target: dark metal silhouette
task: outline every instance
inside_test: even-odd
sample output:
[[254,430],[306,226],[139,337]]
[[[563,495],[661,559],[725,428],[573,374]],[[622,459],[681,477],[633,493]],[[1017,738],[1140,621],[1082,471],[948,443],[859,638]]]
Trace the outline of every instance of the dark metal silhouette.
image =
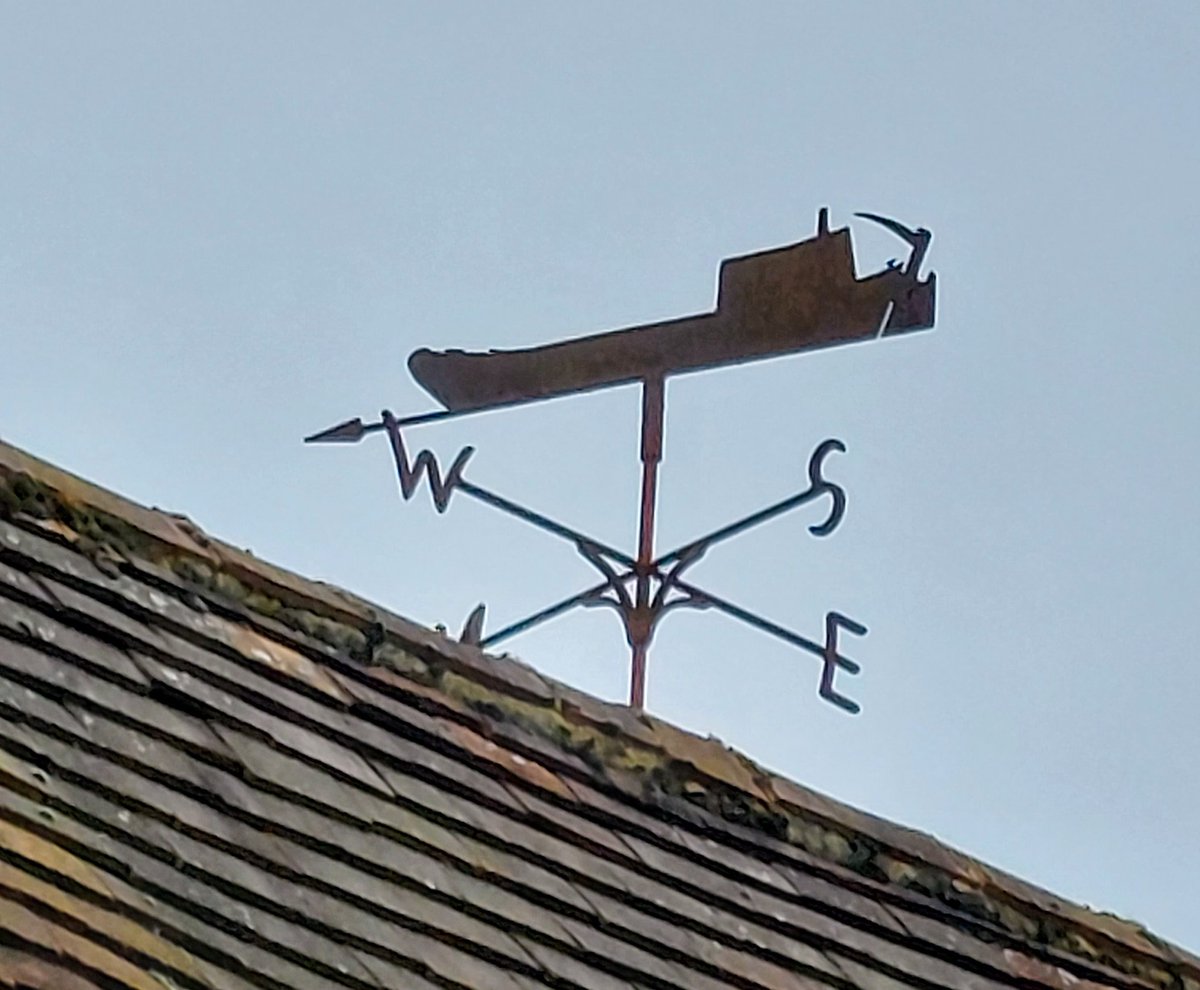
[[849,228],[829,231],[827,210],[819,212],[817,236],[794,245],[726,260],[720,267],[716,308],[710,313],[618,330],[521,350],[476,353],[419,349],[407,361],[415,380],[450,411],[501,406],[633,382],[662,381],[666,376],[933,327],[936,277],[919,280],[919,270],[932,235],[925,229],[914,230],[874,214],[858,214],[886,227],[908,242],[912,252],[904,266],[857,278]]
[[486,614],[486,604],[480,603],[470,614],[465,622],[459,637],[459,641],[465,644],[478,646],[482,640],[484,623]]
[[[829,515],[808,527],[814,537],[828,537],[839,525],[846,509],[845,491],[823,475],[827,455],[847,449],[838,439],[824,440],[809,457],[807,488],[658,557],[654,553],[658,468],[663,456],[666,380],[670,375],[930,328],[934,322],[935,276],[919,277],[932,234],[872,213],[855,214],[885,227],[910,244],[910,257],[862,279],[856,275],[849,229],[829,230],[827,210],[819,211],[817,237],[791,246],[724,261],[721,267],[716,308],[710,313],[594,335],[523,350],[480,353],[419,349],[408,358],[416,380],[446,408],[400,419],[385,410],[376,424],[353,419],[306,438],[307,443],[351,443],[380,430],[390,438],[402,496],[407,501],[426,478],[437,510],[443,513],[457,491],[569,542],[600,574],[603,581],[486,636],[482,605],[471,614],[460,638],[486,649],[577,607],[610,607],[620,616],[632,654],[630,705],[644,706],[647,652],[659,621],[676,608],[715,609],[818,657],[823,665],[818,694],[852,714],[860,707],[833,688],[837,670],[857,675],[860,665],[838,653],[838,630],[865,636],[867,627],[837,612],[826,612],[824,643],[818,643],[685,581],[683,575],[717,544],[828,495]],[[422,450],[410,461],[402,429],[511,405],[636,381],[642,383],[641,461],[643,465],[637,554],[629,555],[462,477],[474,448],[463,447],[444,475],[431,451]]]

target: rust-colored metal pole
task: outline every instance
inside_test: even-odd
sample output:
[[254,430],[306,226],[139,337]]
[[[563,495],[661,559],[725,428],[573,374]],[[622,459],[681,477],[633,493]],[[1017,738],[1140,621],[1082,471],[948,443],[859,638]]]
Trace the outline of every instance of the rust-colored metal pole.
[[653,630],[653,616],[650,604],[651,580],[654,570],[654,536],[658,466],[662,458],[665,411],[665,382],[662,376],[644,378],[642,391],[641,456],[642,469],[641,505],[638,550],[636,562],[636,593],[633,614],[629,616],[627,631],[632,651],[631,670],[630,707],[644,709],[647,653]]

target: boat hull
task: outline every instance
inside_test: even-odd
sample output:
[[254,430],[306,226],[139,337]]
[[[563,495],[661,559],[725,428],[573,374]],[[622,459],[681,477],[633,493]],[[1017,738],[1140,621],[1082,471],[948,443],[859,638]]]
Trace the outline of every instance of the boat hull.
[[875,338],[932,328],[935,308],[935,275],[923,280],[894,267],[862,279],[856,278],[849,229],[841,228],[791,246],[724,261],[721,266],[716,307],[709,313],[616,330],[527,349],[478,353],[420,349],[407,361],[415,380],[449,410],[463,410],[513,404]]

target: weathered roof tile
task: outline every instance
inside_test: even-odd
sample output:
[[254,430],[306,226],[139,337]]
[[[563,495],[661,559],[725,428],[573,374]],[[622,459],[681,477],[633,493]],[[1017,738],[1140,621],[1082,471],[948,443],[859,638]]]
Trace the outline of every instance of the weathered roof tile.
[[0,444],[0,867],[0,986],[64,987],[68,990],[325,990],[537,990],[823,990],[1200,990],[1200,960],[1128,923],[1072,905],[912,831],[842,805],[770,773],[724,745],[558,685],[511,659],[487,656],[328,585],[304,580],[208,536],[184,518],[141,508]]

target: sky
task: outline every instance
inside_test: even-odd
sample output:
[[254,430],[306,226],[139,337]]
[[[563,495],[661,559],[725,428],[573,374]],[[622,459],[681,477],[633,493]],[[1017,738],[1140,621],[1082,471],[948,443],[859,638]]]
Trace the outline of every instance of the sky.
[[[425,491],[402,503],[385,441],[314,448],[300,438],[345,419],[434,409],[404,365],[416,347],[508,348],[709,310],[720,259],[809,238],[822,205],[837,227],[851,222],[861,269],[879,269],[905,246],[851,214],[866,209],[930,228],[939,307],[934,331],[672,379],[668,384],[659,545],[672,546],[805,487],[809,453],[828,436],[846,443],[825,471],[849,496],[843,525],[823,541],[806,532],[825,510],[813,505],[713,551],[693,580],[814,639],[830,609],[858,619],[870,633],[842,640],[863,671],[837,682],[864,710],[853,717],[818,699],[819,661],[715,613],[679,612],[665,619],[650,654],[648,708],[815,789],[916,828],[1062,895],[1140,921],[1160,935],[1200,951],[1200,680],[1194,620],[1200,596],[1198,340],[1192,287],[1200,264],[1200,6],[1193,2],[692,3],[0,3],[0,437],[141,502],[185,513],[210,532],[302,574],[337,583],[417,621],[457,628],[481,600],[492,631],[595,580],[571,547],[460,496],[439,516]],[[466,477],[631,551],[636,543],[638,392],[622,388],[412,430],[408,441],[449,463],[463,444],[477,447]],[[539,671],[616,702],[627,697],[628,651],[613,613],[592,609],[560,618],[504,646]]]

